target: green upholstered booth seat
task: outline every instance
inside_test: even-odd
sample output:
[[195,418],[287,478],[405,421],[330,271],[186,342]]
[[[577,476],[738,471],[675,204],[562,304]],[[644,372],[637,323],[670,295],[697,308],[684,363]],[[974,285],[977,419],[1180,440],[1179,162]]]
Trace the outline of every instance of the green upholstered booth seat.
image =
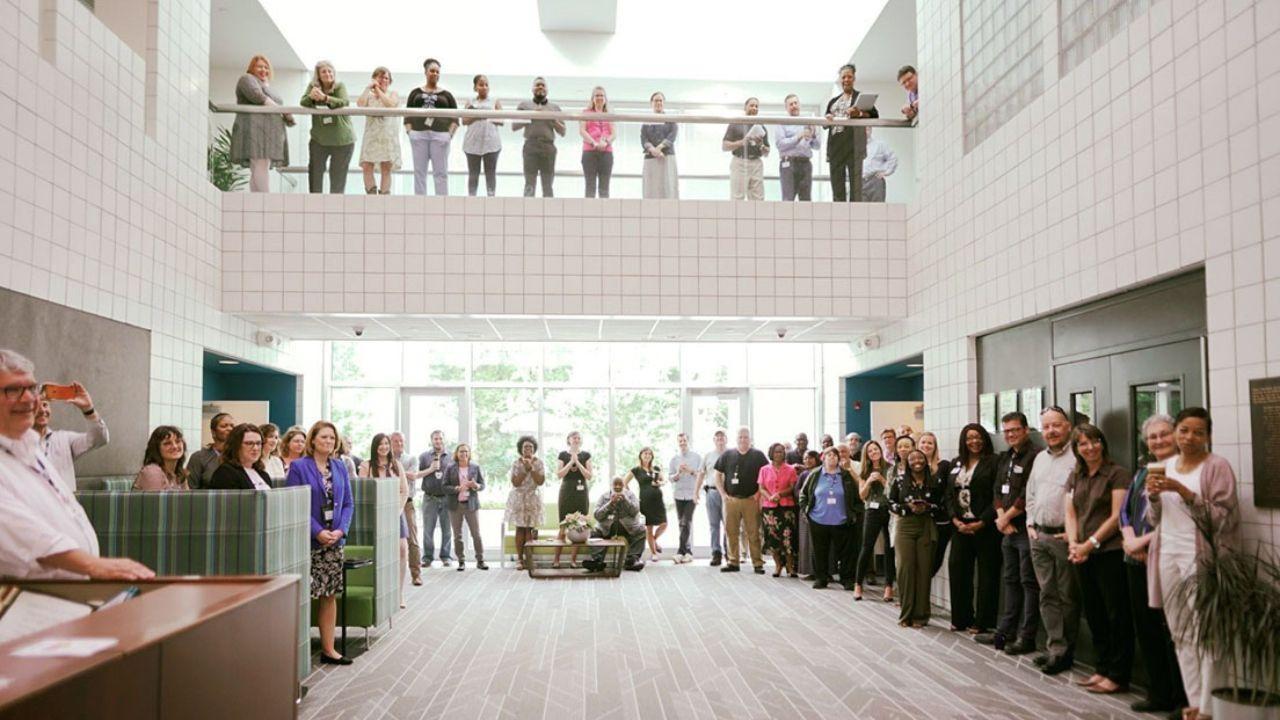
[[269,491],[171,491],[167,492],[107,491],[81,491],[76,495],[97,532],[102,556],[132,558],[155,570],[158,575],[295,575],[300,576],[298,630],[300,680],[310,672],[309,622],[310,572],[310,500],[308,488],[287,488]]
[[[346,588],[345,609],[343,595],[337,595],[339,627],[344,624],[349,628],[357,627],[366,629],[377,626],[375,608],[377,574],[375,565],[349,570],[346,574]],[[344,558],[349,559],[376,559],[376,549],[372,546],[347,544],[344,549]],[[318,601],[313,599],[311,603],[311,626],[316,627]]]
[[111,491],[127,491],[131,489],[136,476],[100,476],[98,477],[77,477],[76,492]]
[[[351,571],[347,582],[365,586],[365,573],[372,574],[367,585],[373,588],[372,623],[356,625],[349,620],[349,627],[376,627],[389,620],[394,612],[399,611],[399,532],[402,507],[399,498],[398,480],[391,478],[354,478],[352,484],[354,510],[346,548],[346,557],[353,557],[354,546],[364,546],[372,548],[370,557],[375,561],[373,567]],[[353,578],[361,578],[357,584]]]

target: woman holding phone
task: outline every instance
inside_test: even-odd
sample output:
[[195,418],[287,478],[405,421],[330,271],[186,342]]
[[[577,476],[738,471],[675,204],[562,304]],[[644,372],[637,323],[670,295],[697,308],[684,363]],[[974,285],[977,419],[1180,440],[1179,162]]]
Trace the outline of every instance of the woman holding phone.
[[920,628],[927,625],[931,616],[930,587],[932,568],[933,547],[937,534],[933,515],[945,501],[944,487],[941,479],[931,471],[927,456],[920,449],[909,449],[903,459],[904,472],[897,474],[889,494],[890,510],[900,518],[896,525],[894,551],[897,555],[897,575],[901,609],[899,615],[899,626]]
[[[370,116],[365,119],[364,135],[360,155],[360,160],[366,193],[387,195],[391,193],[392,171],[401,167],[401,151],[397,118],[386,116]],[[358,98],[356,103],[360,107],[389,108],[399,107],[400,101],[398,93],[391,89],[392,75],[386,67],[377,67],[372,74],[372,80]],[[380,184],[374,182],[374,169],[380,172]]]
[[643,447],[638,454],[638,465],[633,467],[630,474],[637,482],[639,489],[640,512],[644,517],[647,544],[651,554],[650,560],[655,563],[659,561],[662,550],[657,541],[667,528],[666,511],[662,487],[666,484],[661,469],[654,467],[654,451],[649,447]]
[[[329,193],[342,195],[345,191],[348,170],[354,151],[355,137],[349,117],[337,115],[313,115],[310,135],[308,168],[309,188],[311,193],[322,193],[324,189],[324,177],[327,168],[330,184]],[[322,60],[316,64],[314,74],[306,92],[300,101],[302,107],[337,109],[349,105],[349,98],[344,84],[336,79],[336,72],[332,63]]]
[[[590,512],[589,485],[592,476],[591,453],[581,450],[582,438],[577,430],[570,432],[565,439],[569,447],[558,455],[559,466],[556,473],[561,482],[558,495],[558,520],[562,522],[568,514],[575,513],[586,514]],[[561,552],[558,548],[553,566],[558,568],[560,564]],[[571,559],[571,565],[577,563],[577,547],[575,546]],[[562,542],[565,538],[563,527],[558,536]]]

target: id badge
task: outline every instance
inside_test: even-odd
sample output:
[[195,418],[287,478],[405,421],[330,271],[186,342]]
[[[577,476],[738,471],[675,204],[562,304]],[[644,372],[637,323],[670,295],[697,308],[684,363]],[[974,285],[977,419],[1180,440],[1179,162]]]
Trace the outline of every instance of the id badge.
[[324,518],[325,523],[331,523],[334,516],[334,512],[333,508],[325,508],[323,512]]
[[438,472],[435,472],[434,476],[437,480],[442,478],[442,473],[441,471],[436,471]]
[[731,477],[730,484],[733,485],[737,485],[739,484],[739,480],[736,476],[732,478]]
[[327,125],[332,124],[335,118],[326,116],[322,118],[322,124]]
[[790,161],[784,161],[781,163],[781,167],[785,169],[790,167],[791,164]]
[[1007,495],[1010,491],[1010,483],[1006,483],[1001,486],[1001,493]]
[[868,508],[875,510],[880,508],[880,504],[878,501],[874,501],[867,504]]
[[1024,468],[1021,466],[1014,466],[1013,471],[1016,474],[1021,474],[1024,472]]
[[585,485],[580,483],[576,486],[578,491],[581,491],[585,490]]
[[826,499],[826,504],[829,505],[836,505],[836,498],[833,496],[831,496]]

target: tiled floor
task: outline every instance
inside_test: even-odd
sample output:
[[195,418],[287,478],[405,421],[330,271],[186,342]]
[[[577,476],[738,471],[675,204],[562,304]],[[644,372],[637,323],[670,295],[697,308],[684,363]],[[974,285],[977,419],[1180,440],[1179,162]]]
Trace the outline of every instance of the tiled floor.
[[615,579],[533,580],[511,569],[461,573],[437,567],[425,573],[426,585],[411,589],[407,607],[352,667],[319,669],[308,681],[309,692],[301,707],[301,718],[534,718],[561,719],[650,718],[1092,718],[1137,717],[1126,709],[1135,696],[1095,697],[1070,685],[1073,676],[1044,677],[1031,664],[1031,655],[1011,659],[947,630],[944,618],[922,631],[898,628],[895,606],[871,599],[855,604],[850,593],[839,590],[815,591],[801,581],[742,573],[722,576],[704,563],[685,566],[659,565]]

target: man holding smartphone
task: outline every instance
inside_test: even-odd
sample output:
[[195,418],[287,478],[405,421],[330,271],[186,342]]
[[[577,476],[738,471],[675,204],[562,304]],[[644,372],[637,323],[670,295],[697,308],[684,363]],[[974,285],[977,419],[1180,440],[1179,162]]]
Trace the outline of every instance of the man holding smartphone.
[[421,548],[422,552],[421,568],[430,568],[435,554],[434,534],[438,524],[441,542],[439,553],[439,558],[443,567],[451,566],[451,542],[452,536],[448,502],[449,493],[444,485],[444,476],[449,467],[454,464],[452,455],[446,450],[442,431],[436,430],[431,433],[432,448],[419,456],[418,468],[422,478],[421,487],[423,491]]
[[[109,433],[105,422],[97,412],[90,395],[82,384],[75,382],[70,385],[47,384],[42,386],[40,399],[35,414],[33,428],[39,436],[41,450],[52,463],[64,485],[73,494],[76,490],[76,478],[74,461],[81,456],[97,448],[107,445],[109,441]],[[51,401],[65,401],[79,410],[89,424],[86,432],[55,430],[50,427],[51,411]]]

